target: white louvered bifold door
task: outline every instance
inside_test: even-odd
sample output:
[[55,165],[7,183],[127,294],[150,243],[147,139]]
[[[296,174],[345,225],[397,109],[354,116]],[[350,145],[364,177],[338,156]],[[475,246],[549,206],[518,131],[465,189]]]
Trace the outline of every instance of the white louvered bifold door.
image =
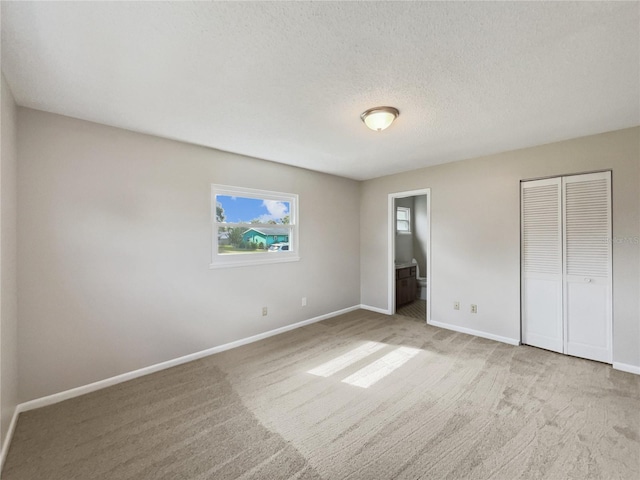
[[521,185],[522,299],[522,343],[563,353],[563,334],[562,267],[562,206],[561,197],[562,183],[560,178],[524,182]]
[[611,172],[598,173],[563,177],[564,203],[563,213],[564,221],[564,310],[565,324],[564,337],[565,341],[564,350],[568,354],[599,361],[612,363],[612,301],[611,210]]

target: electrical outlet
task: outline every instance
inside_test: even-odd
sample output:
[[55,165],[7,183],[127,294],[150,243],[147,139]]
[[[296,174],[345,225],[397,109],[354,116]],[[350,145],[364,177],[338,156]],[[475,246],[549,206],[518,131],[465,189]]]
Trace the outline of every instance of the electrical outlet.
[[267,308],[266,306],[262,308],[262,316],[267,316],[268,312]]
[[471,304],[471,313],[475,313],[474,314],[478,312],[478,309],[476,304]]
[[460,310],[460,303],[459,301],[455,301],[454,304],[454,310]]
[[301,304],[302,308],[303,307],[307,306],[307,297],[302,297]]

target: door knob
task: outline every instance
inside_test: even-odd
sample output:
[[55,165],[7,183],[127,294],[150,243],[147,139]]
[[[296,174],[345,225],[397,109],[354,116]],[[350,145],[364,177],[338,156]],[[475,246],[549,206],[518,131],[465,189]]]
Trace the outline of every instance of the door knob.
[[591,278],[586,278],[583,280],[587,283],[591,283],[592,279],[591,281]]

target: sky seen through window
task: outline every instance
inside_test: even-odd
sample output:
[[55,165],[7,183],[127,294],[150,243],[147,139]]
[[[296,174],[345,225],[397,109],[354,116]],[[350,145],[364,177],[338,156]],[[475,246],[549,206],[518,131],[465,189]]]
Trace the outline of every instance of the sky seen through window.
[[257,221],[261,223],[283,223],[284,217],[288,216],[290,212],[290,207],[289,202],[254,198],[223,195],[216,195],[216,203],[223,208],[225,217],[224,222],[229,223],[249,223]]

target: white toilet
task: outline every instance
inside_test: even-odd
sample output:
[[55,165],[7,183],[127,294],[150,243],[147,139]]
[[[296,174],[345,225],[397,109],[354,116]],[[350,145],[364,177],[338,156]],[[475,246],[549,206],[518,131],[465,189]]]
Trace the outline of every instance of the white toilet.
[[420,276],[420,271],[417,260],[414,257],[412,260],[412,264],[415,264],[416,268],[416,273],[417,281],[419,289],[419,298],[422,300],[426,300],[426,296],[427,278]]

